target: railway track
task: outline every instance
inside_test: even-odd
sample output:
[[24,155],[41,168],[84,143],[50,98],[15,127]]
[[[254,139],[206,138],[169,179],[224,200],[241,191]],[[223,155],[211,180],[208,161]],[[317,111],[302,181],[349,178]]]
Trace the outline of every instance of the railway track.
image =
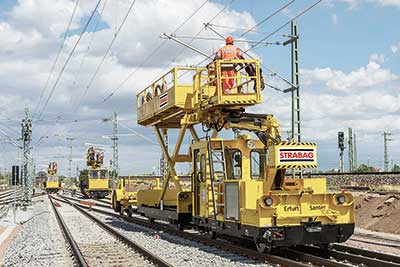
[[362,266],[378,267],[400,267],[400,257],[394,255],[388,254],[357,248],[338,244],[334,244],[331,250],[322,250],[316,247],[312,246],[305,246],[297,247],[298,251],[309,254],[314,256],[334,258],[335,259],[356,264],[362,264]]
[[83,196],[79,197],[74,196],[70,196],[62,195],[63,198],[74,201],[82,201],[87,203],[91,203],[96,204],[94,205],[100,207],[105,208],[107,208],[111,209],[111,203],[109,203],[105,204],[105,202],[94,199],[88,199]]
[[[390,267],[400,267],[400,258],[392,255],[374,252],[341,245],[334,245],[332,250],[328,251],[315,247],[310,246],[293,249],[280,250],[270,255],[257,253],[253,247],[238,245],[234,243],[223,240],[212,240],[205,236],[198,233],[186,231],[180,231],[164,224],[151,223],[146,219],[138,217],[129,217],[117,214],[113,212],[100,209],[92,208],[92,211],[108,216],[121,219],[127,222],[143,226],[198,242],[210,246],[242,255],[263,262],[267,262],[284,266],[310,266],[309,263],[315,266],[335,267],[348,266],[352,264],[375,267],[375,266]],[[83,205],[75,204],[84,209],[89,209]]]
[[[60,208],[61,212],[55,206],[54,202],[55,198],[49,195],[49,197],[61,228],[70,246],[76,260],[78,266],[126,266],[130,265],[137,266],[149,266],[172,267],[171,265],[136,243],[136,242],[123,235],[104,223],[75,204],[66,199],[64,201],[69,204],[67,207]],[[76,211],[86,218],[84,220],[72,217],[68,218],[70,215],[76,216]],[[87,234],[78,231],[83,228]],[[82,224],[86,219],[86,223]],[[64,215],[59,214],[64,212]],[[92,240],[94,237],[96,240]]]
[[398,248],[400,249],[400,239],[396,239],[387,237],[384,237],[372,234],[356,232],[357,233],[354,233],[351,239],[353,241],[381,246],[387,247]]

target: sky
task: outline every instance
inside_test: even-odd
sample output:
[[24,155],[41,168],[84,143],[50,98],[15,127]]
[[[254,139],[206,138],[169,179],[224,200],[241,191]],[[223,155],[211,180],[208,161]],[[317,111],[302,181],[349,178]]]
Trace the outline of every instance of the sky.
[[[84,160],[87,147],[91,144],[103,145],[106,163],[112,159],[112,141],[107,137],[113,133],[113,123],[109,120],[118,111],[119,125],[119,164],[122,175],[158,172],[160,149],[152,129],[136,125],[136,94],[174,66],[196,65],[203,60],[203,56],[183,47],[174,41],[161,39],[162,33],[183,35],[217,37],[210,29],[204,29],[203,23],[211,23],[213,29],[221,34],[249,40],[260,40],[286,23],[316,1],[216,0],[212,1],[166,0],[137,0],[112,45],[109,53],[105,54],[132,2],[124,0],[102,0],[98,8],[75,49],[71,52],[98,1],[79,0],[69,32],[67,27],[76,2],[72,0],[0,0],[0,170],[10,169],[20,158],[20,152],[7,138],[17,139],[20,135],[20,125],[26,107],[33,118],[32,154],[38,170],[45,168],[49,161],[57,161],[61,174],[69,175],[68,160],[72,143],[72,174],[85,167]],[[318,143],[319,170],[338,168],[337,131],[344,131],[346,136],[350,126],[356,134],[358,162],[383,168],[383,131],[392,133],[388,146],[390,162],[400,164],[400,36],[399,25],[400,0],[325,0],[298,18],[302,140]],[[263,92],[263,103],[250,109],[252,112],[274,114],[280,122],[284,138],[291,122],[291,96],[268,87]],[[265,67],[290,80],[290,46],[268,45],[249,50],[252,57],[259,58]],[[194,40],[191,45],[210,55],[224,45],[223,41]],[[288,84],[264,69],[266,82],[280,89],[288,89]],[[266,40],[272,42],[285,41],[282,35],[291,33],[289,24]],[[255,28],[256,32],[244,33],[243,29],[249,29],[287,4],[281,11]],[[65,35],[66,39],[53,72],[51,70]],[[170,131],[170,150],[176,140],[177,131]],[[191,140],[186,136],[182,151],[186,151]],[[236,43],[241,49],[249,49],[250,43]],[[179,164],[178,170],[187,171],[189,164]],[[95,72],[104,57],[104,62],[94,77]]]

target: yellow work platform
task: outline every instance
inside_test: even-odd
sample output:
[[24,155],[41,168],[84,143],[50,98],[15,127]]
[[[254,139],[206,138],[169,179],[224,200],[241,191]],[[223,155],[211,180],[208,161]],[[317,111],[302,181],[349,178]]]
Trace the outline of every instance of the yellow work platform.
[[[237,109],[261,103],[261,91],[263,87],[261,77],[260,68],[258,60],[252,59],[245,60],[218,60],[211,63],[206,68],[175,67],[143,90],[137,96],[137,106],[138,124],[145,126],[157,126],[161,128],[181,128],[181,120],[185,114],[190,114],[217,110],[221,108]],[[228,93],[224,86],[229,79],[233,84]],[[227,70],[232,70],[235,76],[227,76]],[[252,74],[248,74],[249,67],[252,71]]]

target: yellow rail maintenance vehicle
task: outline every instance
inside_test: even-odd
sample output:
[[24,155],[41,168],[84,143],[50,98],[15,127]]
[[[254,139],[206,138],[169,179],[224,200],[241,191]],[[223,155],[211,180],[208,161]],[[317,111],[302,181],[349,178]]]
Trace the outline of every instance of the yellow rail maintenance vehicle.
[[160,178],[150,177],[152,176],[146,177],[128,176],[126,177],[119,177],[117,188],[112,191],[112,208],[117,212],[121,214],[126,213],[130,217],[137,207],[137,191],[145,189],[160,189]]
[[[283,247],[310,244],[326,247],[332,242],[345,242],[354,232],[354,198],[349,192],[327,192],[325,178],[304,178],[300,175],[292,175],[296,169],[304,170],[317,167],[317,147],[315,143],[307,142],[282,141],[279,122],[270,114],[246,113],[246,108],[262,103],[261,92],[263,85],[259,61],[255,59],[244,60],[218,60],[204,68],[174,68],[137,95],[138,121],[140,125],[153,127],[168,165],[168,171],[163,181],[162,188],[153,190],[141,190],[137,192],[137,211],[153,220],[162,219],[177,224],[181,229],[190,225],[208,233],[213,239],[218,234],[253,240],[259,252],[269,251],[274,247]],[[174,167],[177,162],[190,162],[192,166],[191,190],[183,190]],[[179,135],[171,156],[161,134],[173,129],[179,129]],[[193,140],[188,154],[181,154],[180,149],[184,136],[188,130]],[[224,79],[234,79],[235,86],[226,91]],[[229,67],[235,67],[234,77],[224,76],[224,70]],[[198,124],[206,133],[205,137],[200,138],[197,132]],[[236,138],[230,139],[222,138],[229,134],[230,129]],[[218,137],[222,129],[228,130],[222,136]]]
[[102,167],[104,158],[104,154],[103,151],[95,151],[94,147],[89,147],[87,154],[87,159],[86,161],[88,169],[82,172],[79,178],[79,186],[81,191],[86,197],[91,198],[96,198],[100,199],[105,198],[111,191],[110,182],[110,176],[108,168]]
[[57,174],[57,163],[55,162],[50,162],[47,170],[47,174],[44,189],[45,187],[45,191],[49,193],[56,193],[60,190],[61,184],[61,183]]

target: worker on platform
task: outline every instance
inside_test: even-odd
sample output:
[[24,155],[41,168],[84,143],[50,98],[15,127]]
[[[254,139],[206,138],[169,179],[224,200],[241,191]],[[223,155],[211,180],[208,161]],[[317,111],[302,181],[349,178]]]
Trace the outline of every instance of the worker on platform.
[[[215,60],[227,60],[244,59],[243,55],[238,47],[234,46],[234,41],[232,36],[228,36],[226,39],[226,45],[218,50],[217,54],[216,52]],[[234,84],[235,70],[233,63],[232,66],[226,65],[225,67],[225,65],[221,68],[222,80],[222,87],[223,93],[230,93],[232,88]]]

